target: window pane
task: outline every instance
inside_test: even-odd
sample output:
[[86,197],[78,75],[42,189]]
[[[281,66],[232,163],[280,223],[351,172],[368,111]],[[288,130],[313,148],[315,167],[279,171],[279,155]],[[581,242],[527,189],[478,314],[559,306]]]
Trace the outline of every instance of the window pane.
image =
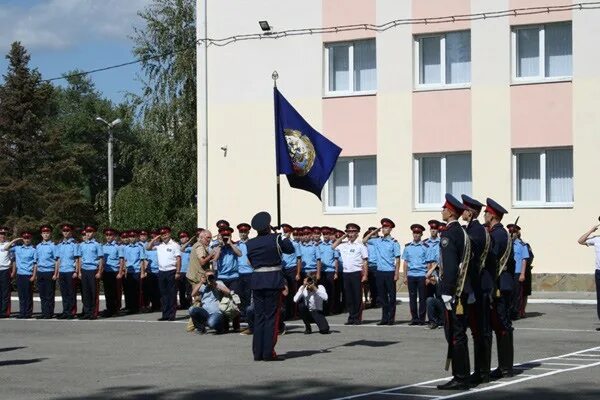
[[539,153],[521,153],[517,155],[517,201],[541,201],[541,192],[540,161],[540,157]]
[[419,162],[420,171],[419,184],[419,204],[436,204],[441,202],[441,161],[440,157],[422,157]]
[[349,160],[340,160],[339,158],[333,172],[329,180],[328,189],[328,205],[332,207],[349,207]]
[[446,83],[467,83],[471,81],[471,54],[470,31],[466,31],[462,32],[454,32],[446,34]]
[[565,76],[572,76],[572,27],[571,23],[563,23],[559,24],[545,25],[545,71],[546,77]]
[[456,154],[446,156],[446,192],[450,193],[459,199],[462,194],[472,195],[471,154]]
[[329,47],[329,91],[345,91],[349,90],[349,50],[348,45],[338,45]]
[[539,66],[539,28],[520,29],[517,30],[517,77],[527,77],[538,76],[540,75]]
[[441,83],[440,37],[427,37],[420,40],[421,61],[420,76],[420,84],[432,84]]
[[356,42],[354,46],[354,91],[376,90],[376,45],[375,40],[368,40],[366,41]]
[[376,158],[368,158],[366,159],[356,159],[354,162],[354,200],[356,208],[372,207],[376,207],[376,197],[377,193],[376,176]]
[[573,202],[573,155],[571,149],[562,149],[560,150],[551,150],[546,152],[546,202]]

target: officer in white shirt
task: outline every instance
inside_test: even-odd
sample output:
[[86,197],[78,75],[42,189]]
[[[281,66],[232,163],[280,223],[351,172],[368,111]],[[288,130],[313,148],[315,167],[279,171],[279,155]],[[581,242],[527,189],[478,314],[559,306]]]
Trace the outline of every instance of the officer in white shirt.
[[12,261],[10,255],[10,251],[5,249],[6,245],[10,243],[7,239],[9,229],[5,227],[0,227],[0,318],[6,318],[10,317],[11,309],[11,301],[10,297],[11,293],[11,280],[14,275],[14,270],[11,266]]
[[312,334],[311,322],[315,322],[321,334],[329,334],[330,330],[329,325],[323,311],[323,302],[328,300],[328,296],[324,285],[316,285],[316,277],[315,273],[310,273],[304,280],[303,284],[298,290],[294,297],[294,302],[298,303],[298,311],[305,325],[305,329],[304,334]]
[[[597,298],[597,315],[600,320],[600,236],[596,235],[591,237],[589,236],[600,228],[600,224],[594,226],[580,237],[578,241],[579,244],[590,247],[594,246],[596,255],[595,260],[595,278]],[[600,331],[600,328],[595,329]]]
[[368,272],[367,265],[368,254],[367,247],[359,240],[357,240],[360,229],[359,225],[349,222],[346,226],[345,234],[339,238],[332,244],[332,248],[339,251],[343,266],[343,274],[344,296],[349,314],[348,319],[345,325],[360,325],[362,318],[362,311],[363,307],[362,298],[362,283],[367,281],[367,276]]
[[160,241],[156,248],[159,270],[158,275],[159,287],[161,295],[162,316],[158,321],[174,321],[176,312],[177,301],[176,300],[176,281],[180,279],[181,257],[180,245],[171,239],[171,227],[164,227],[160,229],[160,235],[152,239],[147,246],[148,250],[152,248],[156,242]]

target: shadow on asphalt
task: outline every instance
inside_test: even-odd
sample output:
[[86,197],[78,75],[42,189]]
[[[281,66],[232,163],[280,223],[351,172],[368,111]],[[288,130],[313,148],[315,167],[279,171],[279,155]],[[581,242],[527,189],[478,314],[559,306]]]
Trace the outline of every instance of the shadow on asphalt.
[[31,364],[43,361],[47,359],[48,358],[36,358],[32,359],[26,359],[12,360],[8,360],[0,361],[0,367],[7,366],[22,365]]
[[22,349],[27,348],[27,346],[18,346],[16,347],[12,347],[0,348],[0,353],[12,351]]

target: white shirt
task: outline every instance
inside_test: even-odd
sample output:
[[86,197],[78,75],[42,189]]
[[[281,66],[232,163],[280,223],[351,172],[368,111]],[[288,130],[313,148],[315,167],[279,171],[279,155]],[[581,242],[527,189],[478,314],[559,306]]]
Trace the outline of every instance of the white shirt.
[[323,310],[323,301],[327,301],[328,297],[327,293],[323,285],[318,285],[317,290],[312,292],[308,291],[306,287],[301,287],[295,295],[293,300],[297,303],[300,299],[304,299],[304,301],[310,311],[316,310],[321,311]]
[[156,247],[159,269],[159,271],[171,271],[176,269],[176,265],[177,257],[180,257],[181,255],[180,245],[171,239],[166,243],[162,242]]
[[8,251],[4,251],[4,247],[10,242],[0,242],[0,270],[5,270],[9,268],[11,263],[10,254],[10,250]]
[[343,272],[351,273],[352,272],[362,271],[365,258],[368,259],[368,252],[367,247],[359,240],[357,239],[352,243],[348,241],[343,242],[335,249],[339,251],[343,264]]
[[586,245],[589,246],[593,246],[595,249],[596,256],[595,261],[595,266],[596,270],[600,270],[600,236],[597,236],[590,239],[586,240]]

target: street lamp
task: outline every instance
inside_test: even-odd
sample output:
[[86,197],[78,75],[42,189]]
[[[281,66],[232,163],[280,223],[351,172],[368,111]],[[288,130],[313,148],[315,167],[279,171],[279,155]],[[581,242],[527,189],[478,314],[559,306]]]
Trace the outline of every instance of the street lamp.
[[118,118],[110,123],[104,119],[100,117],[96,117],[96,121],[101,122],[107,126],[108,132],[108,193],[108,214],[109,224],[112,224],[112,211],[113,189],[113,153],[112,149],[113,145],[113,137],[111,129],[122,122],[122,120]]

